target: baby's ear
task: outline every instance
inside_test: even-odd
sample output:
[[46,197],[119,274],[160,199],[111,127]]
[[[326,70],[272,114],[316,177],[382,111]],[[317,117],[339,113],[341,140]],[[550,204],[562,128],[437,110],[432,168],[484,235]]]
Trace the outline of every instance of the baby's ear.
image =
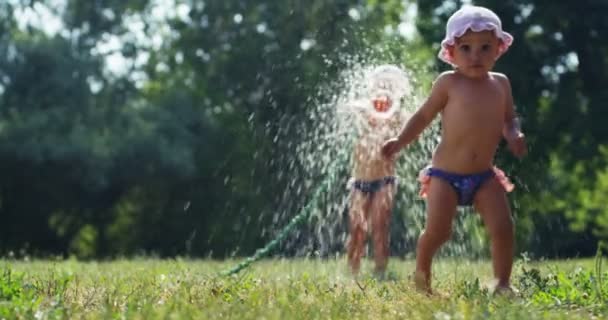
[[446,50],[449,56],[449,58],[453,59],[454,55],[454,53],[455,47],[452,45],[450,45],[446,47]]
[[498,40],[498,44],[495,49],[495,60],[496,60],[504,53],[506,45],[503,40],[499,38]]

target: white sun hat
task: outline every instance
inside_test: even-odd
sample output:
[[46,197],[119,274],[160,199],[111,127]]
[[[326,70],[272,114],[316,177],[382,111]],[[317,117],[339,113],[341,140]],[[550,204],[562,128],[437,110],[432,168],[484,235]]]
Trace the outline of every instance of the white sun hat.
[[453,59],[448,50],[448,46],[454,46],[456,38],[463,36],[469,30],[475,32],[479,32],[488,30],[494,32],[497,38],[501,40],[499,47],[499,56],[503,54],[509,48],[513,41],[513,36],[502,30],[502,24],[500,18],[492,11],[484,7],[470,6],[464,6],[453,14],[447,21],[445,38],[441,41],[441,48],[438,57],[443,61],[454,66]]
[[398,66],[389,64],[384,64],[376,67],[372,70],[367,77],[368,79],[368,89],[371,95],[372,93],[385,91],[390,95],[395,97],[395,99],[400,99],[410,94],[412,90],[408,74]]

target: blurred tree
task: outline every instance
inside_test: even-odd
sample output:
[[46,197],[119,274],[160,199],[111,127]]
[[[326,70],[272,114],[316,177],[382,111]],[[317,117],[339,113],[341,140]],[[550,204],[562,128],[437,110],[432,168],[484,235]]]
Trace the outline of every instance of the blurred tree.
[[[293,193],[289,202],[285,202],[286,190],[299,188],[292,180],[303,175],[305,169],[294,164],[295,147],[308,128],[315,125],[307,115],[320,87],[348,66],[343,57],[353,56],[381,39],[385,24],[397,24],[403,3],[391,0],[381,5],[375,2],[315,1],[304,4],[292,1],[272,3],[265,1],[211,1],[204,4],[190,1],[188,17],[175,17],[170,24],[176,35],[163,51],[152,53],[147,70],[150,80],[143,92],[148,95],[161,96],[180,91],[196,100],[207,119],[222,133],[218,136],[203,137],[199,150],[217,150],[216,153],[199,152],[200,173],[206,184],[202,189],[199,183],[183,187],[191,202],[190,210],[195,216],[181,233],[184,237],[196,234],[191,242],[199,253],[211,252],[224,256],[237,248],[239,253],[250,253],[273,235],[265,231],[276,228],[278,212],[295,213],[303,204],[304,198]],[[215,145],[213,139],[219,139],[221,145]]]
[[[235,250],[248,254],[273,235],[263,230],[274,226],[274,213],[285,201],[281,198],[300,169],[283,155],[294,152],[294,145],[301,137],[303,129],[316,125],[304,116],[320,85],[334,79],[350,62],[343,59],[385,39],[385,26],[398,24],[402,10],[402,1],[375,2],[314,1],[305,5],[298,2],[269,3],[265,1],[178,1],[166,3],[135,1],[68,1],[56,8],[53,1],[27,1],[4,3],[0,65],[0,169],[4,179],[0,183],[1,211],[7,222],[0,227],[0,250],[11,250],[29,245],[34,252],[72,253],[85,258],[150,251],[163,255],[187,254],[224,256]],[[13,12],[39,13],[47,9],[62,19],[63,27],[54,35]],[[302,199],[295,199],[285,211],[300,207]],[[112,63],[121,65],[119,72],[112,72]]]
[[[68,1],[54,8],[55,1],[20,1],[0,3],[0,175],[0,212],[7,222],[0,226],[0,251],[28,248],[34,252],[72,253],[85,258],[142,253],[208,255],[249,254],[273,236],[272,232],[298,211],[307,199],[312,180],[294,181],[294,177],[307,176],[305,165],[294,158],[298,145],[318,123],[308,116],[315,103],[329,98],[343,72],[357,63],[404,61],[405,65],[426,70],[443,36],[445,19],[463,2],[438,0],[418,1],[418,28],[424,44],[415,39],[407,42],[397,33],[408,2],[393,0],[284,2],[251,1]],[[503,18],[504,28],[515,36],[516,42],[495,67],[510,76],[515,98],[530,144],[530,156],[519,163],[500,148],[497,162],[515,177],[518,187],[513,199],[518,224],[520,249],[542,255],[573,255],[590,253],[598,237],[608,236],[608,212],[600,203],[606,187],[608,133],[602,121],[608,50],[605,1],[589,1],[582,5],[519,0],[474,2],[494,9]],[[43,25],[24,25],[24,12],[41,12],[43,6],[59,17],[64,25],[56,34],[49,34]],[[415,85],[423,91],[429,88],[426,74]]]
[[[69,249],[79,256],[102,256],[126,250],[114,247],[111,230],[118,216],[116,207],[134,188],[167,180],[163,188],[169,188],[194,175],[197,166],[192,145],[201,119],[186,103],[177,110],[168,110],[161,102],[139,100],[139,91],[130,75],[110,75],[105,67],[106,56],[96,51],[96,45],[108,36],[107,32],[126,33],[126,29],[112,28],[110,22],[99,24],[82,22],[71,25],[60,34],[49,36],[42,30],[34,28],[18,29],[14,20],[7,19],[3,35],[7,40],[0,58],[0,70],[2,77],[2,95],[0,99],[1,131],[0,160],[3,178],[1,191],[3,215],[11,222],[2,225],[0,247],[9,250],[29,245],[33,251],[66,253]],[[115,2],[114,7],[96,8],[110,16],[108,9],[118,15],[126,14],[120,10],[131,8],[123,2]],[[91,8],[81,7],[82,2],[69,2],[65,10],[66,15],[73,13],[72,9],[90,12]],[[77,17],[86,16],[86,12],[76,12]]]

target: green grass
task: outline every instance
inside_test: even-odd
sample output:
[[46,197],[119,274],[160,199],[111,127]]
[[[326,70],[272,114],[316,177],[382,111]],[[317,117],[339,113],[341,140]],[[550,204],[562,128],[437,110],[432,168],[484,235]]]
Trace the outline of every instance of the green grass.
[[608,274],[593,259],[581,260],[535,262],[519,260],[514,267],[513,284],[521,291],[516,298],[494,297],[489,293],[486,286],[491,280],[490,262],[471,262],[464,260],[437,259],[434,266],[434,286],[440,294],[430,298],[415,291],[409,278],[413,268],[413,261],[392,259],[389,268],[389,280],[378,281],[369,274],[371,264],[367,261],[362,276],[357,282],[348,274],[344,259],[324,260],[266,260],[256,263],[236,276],[220,277],[218,273],[233,266],[238,261],[176,260],[137,259],[110,262],[32,261],[0,260],[0,319],[241,319],[532,319],[590,319],[605,318],[608,311],[605,301],[608,296]]

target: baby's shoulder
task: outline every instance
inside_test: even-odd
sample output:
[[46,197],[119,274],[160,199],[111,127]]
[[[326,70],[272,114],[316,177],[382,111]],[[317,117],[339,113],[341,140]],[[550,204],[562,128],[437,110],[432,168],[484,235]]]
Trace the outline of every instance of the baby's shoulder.
[[504,74],[496,72],[491,72],[491,79],[492,79],[497,82],[501,89],[507,91],[505,92],[509,92],[511,91],[511,87],[510,82],[507,76]]
[[442,88],[448,88],[457,78],[457,74],[453,71],[445,71],[438,75],[433,82],[433,86],[435,87]]
[[452,81],[457,77],[457,73],[453,70],[447,70],[449,71],[445,71],[439,74],[435,80],[436,82],[439,81]]
[[509,79],[505,74],[497,72],[490,72],[491,78],[501,83],[509,83]]

